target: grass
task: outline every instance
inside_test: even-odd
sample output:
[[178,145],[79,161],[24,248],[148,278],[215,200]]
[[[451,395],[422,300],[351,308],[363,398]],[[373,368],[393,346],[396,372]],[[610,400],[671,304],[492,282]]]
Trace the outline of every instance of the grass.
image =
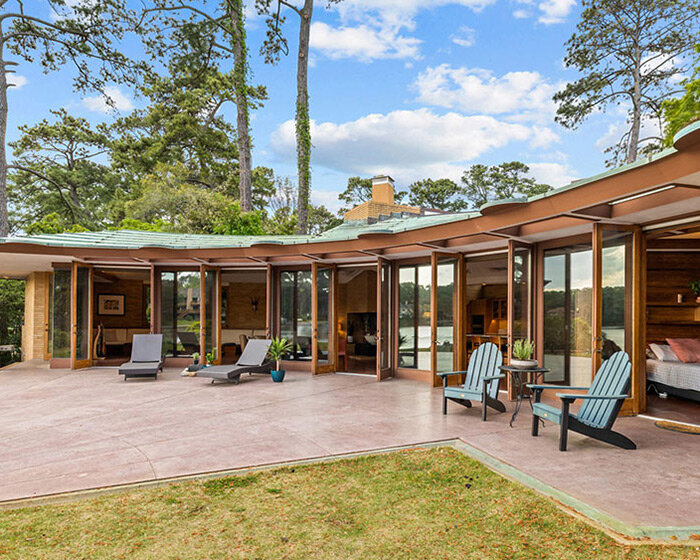
[[441,448],[393,453],[300,467],[289,467],[242,476],[183,483],[110,495],[72,503],[0,512],[0,558],[37,559],[87,559],[110,558],[149,559],[390,558],[531,559],[535,558],[578,559],[698,559],[700,549],[675,546],[622,546],[599,531],[559,510],[553,503],[530,490],[505,479],[453,449]]

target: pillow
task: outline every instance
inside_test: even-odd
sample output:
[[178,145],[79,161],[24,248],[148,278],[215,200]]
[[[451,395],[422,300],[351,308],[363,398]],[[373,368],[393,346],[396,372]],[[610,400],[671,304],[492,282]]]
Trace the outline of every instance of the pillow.
[[700,363],[700,339],[666,339],[669,344],[682,363]]
[[670,345],[663,345],[652,343],[648,345],[657,360],[665,362],[679,362],[681,361]]

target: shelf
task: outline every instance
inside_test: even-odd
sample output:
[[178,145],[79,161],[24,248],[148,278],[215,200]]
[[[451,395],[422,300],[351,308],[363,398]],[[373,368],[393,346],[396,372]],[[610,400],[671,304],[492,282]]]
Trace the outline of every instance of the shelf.
[[697,307],[698,304],[694,302],[672,303],[647,303],[647,307]]

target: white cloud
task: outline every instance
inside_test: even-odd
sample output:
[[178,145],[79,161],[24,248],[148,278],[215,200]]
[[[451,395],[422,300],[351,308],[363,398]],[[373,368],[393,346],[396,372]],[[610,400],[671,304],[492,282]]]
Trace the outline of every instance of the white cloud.
[[[505,146],[512,142],[530,140],[534,134],[531,128],[521,124],[503,122],[489,116],[467,116],[454,113],[439,115],[424,109],[394,111],[387,114],[371,114],[350,122],[340,123],[325,122],[321,123],[312,122],[311,135],[314,146],[313,161],[315,165],[343,172],[365,175],[388,173],[402,182],[428,177],[459,177],[464,167],[463,162],[472,160],[491,150]],[[291,161],[295,153],[294,121],[286,121],[271,135],[271,144],[278,155]]]
[[310,46],[332,59],[349,58],[356,58],[363,62],[369,62],[376,59],[409,58],[418,58],[420,39],[400,35],[397,29],[387,29],[373,28],[367,25],[333,27],[323,22],[314,22],[311,27]]
[[482,69],[456,68],[446,64],[429,68],[419,75],[414,85],[418,92],[418,101],[435,106],[461,110],[471,114],[480,113],[505,115],[510,114],[521,120],[551,119],[554,109],[552,98],[558,87],[537,72],[509,72],[500,77],[494,76],[491,71]]
[[8,85],[12,85],[16,89],[20,88],[27,84],[27,78],[21,75],[15,74],[9,74],[7,77]]
[[575,0],[544,0],[538,4],[541,14],[538,20],[541,23],[548,25],[564,22],[571,11],[576,4]]
[[556,188],[569,184],[576,179],[568,165],[560,163],[545,162],[527,163],[530,169],[530,173],[538,182],[551,185]]
[[475,29],[463,25],[459,28],[458,32],[450,37],[452,42],[460,46],[467,47],[474,45],[475,41]]
[[107,113],[111,110],[122,111],[127,111],[133,109],[133,104],[129,97],[126,95],[117,87],[105,87],[105,93],[112,101],[112,105],[109,104],[106,96],[101,94],[94,96],[89,96],[82,99],[83,104],[89,111]]
[[560,138],[558,134],[549,128],[540,126],[533,126],[533,136],[530,145],[533,148],[544,148],[548,147],[552,144],[560,142]]
[[529,11],[522,9],[518,9],[513,12],[513,17],[517,19],[524,19],[528,18],[532,15]]

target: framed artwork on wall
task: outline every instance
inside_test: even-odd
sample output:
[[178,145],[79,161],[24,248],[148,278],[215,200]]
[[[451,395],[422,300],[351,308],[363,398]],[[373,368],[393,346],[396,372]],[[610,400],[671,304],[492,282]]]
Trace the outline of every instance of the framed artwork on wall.
[[98,315],[111,316],[121,316],[125,315],[125,295],[121,294],[98,294],[98,300],[97,311]]

